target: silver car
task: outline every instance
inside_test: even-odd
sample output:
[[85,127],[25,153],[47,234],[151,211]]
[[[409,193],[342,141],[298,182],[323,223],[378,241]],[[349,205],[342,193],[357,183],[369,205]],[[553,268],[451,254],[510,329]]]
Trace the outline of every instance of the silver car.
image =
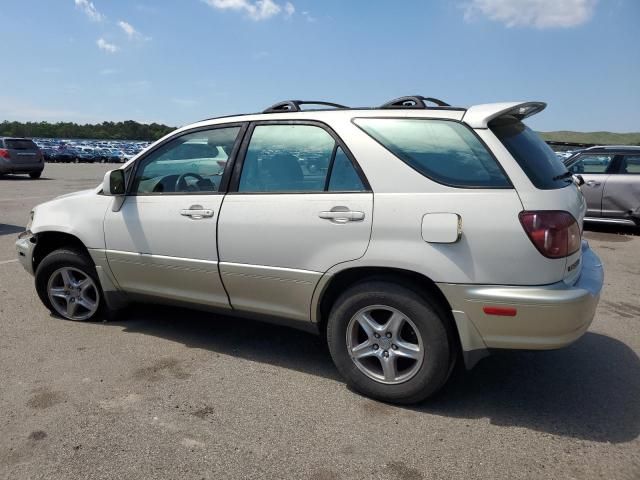
[[44,166],[43,154],[39,148],[32,140],[24,138],[0,138],[0,176],[4,174],[28,174],[31,178],[36,179],[40,177]]
[[588,208],[585,220],[606,223],[626,224],[632,226],[640,226],[640,146],[598,146],[582,150],[565,160],[565,164],[571,173],[582,176],[585,182],[582,189]]

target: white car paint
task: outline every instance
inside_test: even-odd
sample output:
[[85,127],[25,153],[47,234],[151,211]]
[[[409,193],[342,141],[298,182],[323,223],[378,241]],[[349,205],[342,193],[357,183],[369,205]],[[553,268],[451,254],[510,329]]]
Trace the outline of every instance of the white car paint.
[[[465,353],[495,346],[514,348],[549,348],[566,344],[579,336],[590,323],[601,285],[601,268],[592,264],[593,273],[587,286],[580,283],[583,250],[563,259],[545,258],[536,250],[517,218],[522,210],[565,210],[581,223],[587,207],[575,184],[556,190],[539,191],[488,127],[488,121],[521,106],[531,114],[544,108],[544,103],[529,102],[482,105],[463,110],[436,109],[418,110],[344,110],[259,114],[208,120],[180,128],[159,140],[122,166],[128,175],[140,159],[164,141],[198,128],[240,122],[291,120],[317,121],[328,125],[347,145],[364,172],[373,192],[254,195],[170,195],[114,197],[101,194],[101,188],[56,199],[36,207],[30,231],[35,235],[50,231],[72,234],[88,248],[109,290],[170,301],[282,317],[304,323],[318,323],[321,295],[333,277],[349,268],[386,267],[414,272],[436,283],[450,303]],[[433,118],[467,123],[486,144],[508,176],[514,188],[498,189],[468,189],[446,186],[422,176],[355,125],[352,120],[366,117]],[[497,325],[507,330],[512,324],[497,323],[475,311],[473,295],[495,295],[496,301],[544,304],[545,291],[563,291],[569,289],[565,296],[552,295],[558,305],[570,304],[569,312],[576,312],[575,322],[564,322],[571,331],[494,335],[485,334]],[[437,238],[457,239],[446,243],[429,240],[423,219],[445,212],[461,220],[438,225]],[[318,215],[342,206],[362,214],[362,220],[337,224]],[[179,213],[195,206],[213,211],[213,217],[195,220]],[[22,255],[28,257],[31,247],[22,241],[17,246]],[[479,289],[480,285],[505,287]],[[30,258],[22,263],[29,269]],[[577,268],[567,271],[578,260]]]

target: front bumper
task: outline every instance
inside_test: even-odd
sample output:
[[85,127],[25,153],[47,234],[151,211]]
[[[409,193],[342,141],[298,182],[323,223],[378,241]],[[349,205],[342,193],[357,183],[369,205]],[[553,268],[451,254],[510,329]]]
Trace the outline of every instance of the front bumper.
[[[494,348],[539,350],[560,348],[573,342],[584,334],[592,322],[598,302],[604,279],[603,267],[599,258],[589,247],[586,241],[582,243],[582,271],[575,284],[569,285],[563,282],[542,286],[498,286],[438,284],[450,304],[458,326],[465,325],[470,342],[470,349]],[[485,313],[485,307],[516,310],[514,316],[503,316]]]
[[33,253],[36,243],[35,236],[28,230],[19,234],[18,239],[15,244],[19,260],[27,272],[32,275],[34,274],[33,267]]

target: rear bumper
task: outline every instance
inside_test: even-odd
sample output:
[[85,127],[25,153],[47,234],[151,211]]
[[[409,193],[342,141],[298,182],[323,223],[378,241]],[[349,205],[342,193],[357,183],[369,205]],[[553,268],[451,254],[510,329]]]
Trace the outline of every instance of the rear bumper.
[[38,162],[19,164],[6,161],[0,161],[0,174],[14,174],[29,173],[41,171],[44,169],[44,162]]
[[[495,286],[438,284],[450,303],[459,329],[462,324],[471,334],[470,350],[491,348],[524,349],[542,350],[560,348],[573,342],[585,333],[594,317],[604,279],[603,267],[599,258],[589,247],[586,241],[582,243],[582,272],[574,285],[568,285],[563,282],[542,286]],[[485,313],[484,307],[495,307],[515,310],[515,316],[503,316]],[[464,347],[465,340],[461,338]]]
[[33,275],[33,252],[35,248],[35,239],[29,230],[24,232],[20,233],[18,239],[15,244],[19,260],[27,272]]

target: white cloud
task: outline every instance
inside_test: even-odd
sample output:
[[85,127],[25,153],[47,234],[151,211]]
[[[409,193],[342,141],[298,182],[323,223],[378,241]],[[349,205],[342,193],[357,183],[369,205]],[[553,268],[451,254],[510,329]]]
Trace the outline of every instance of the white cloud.
[[77,8],[81,9],[87,16],[90,20],[94,21],[99,22],[105,19],[105,16],[96,9],[95,5],[91,1],[87,0],[75,0],[75,4]]
[[132,38],[139,34],[134,27],[130,24],[124,21],[120,20],[119,22],[118,20],[118,26],[126,33],[129,38]]
[[[256,21],[265,20],[277,15],[283,11],[283,7],[272,0],[202,0],[207,4],[213,8],[221,10],[233,10],[243,12]],[[295,7],[288,1],[284,7],[285,16],[290,16],[295,11]]]
[[295,8],[293,4],[289,2],[286,2],[284,7],[285,15],[288,18],[292,16],[295,12]]
[[118,73],[118,70],[111,68],[105,68],[101,70],[100,71],[100,75],[108,76],[110,75],[114,75]]
[[107,52],[108,53],[113,53],[117,52],[119,48],[115,45],[107,42],[107,41],[102,38],[99,38],[96,43],[97,43],[98,48]]
[[479,14],[485,16],[492,20],[503,23],[508,27],[532,26],[536,28],[564,28],[573,27],[585,23],[592,17],[597,0],[469,0],[463,4],[465,21],[473,21]]
[[130,40],[135,39],[150,40],[150,37],[145,37],[138,31],[129,23],[125,21],[121,20],[116,23],[123,30]]

